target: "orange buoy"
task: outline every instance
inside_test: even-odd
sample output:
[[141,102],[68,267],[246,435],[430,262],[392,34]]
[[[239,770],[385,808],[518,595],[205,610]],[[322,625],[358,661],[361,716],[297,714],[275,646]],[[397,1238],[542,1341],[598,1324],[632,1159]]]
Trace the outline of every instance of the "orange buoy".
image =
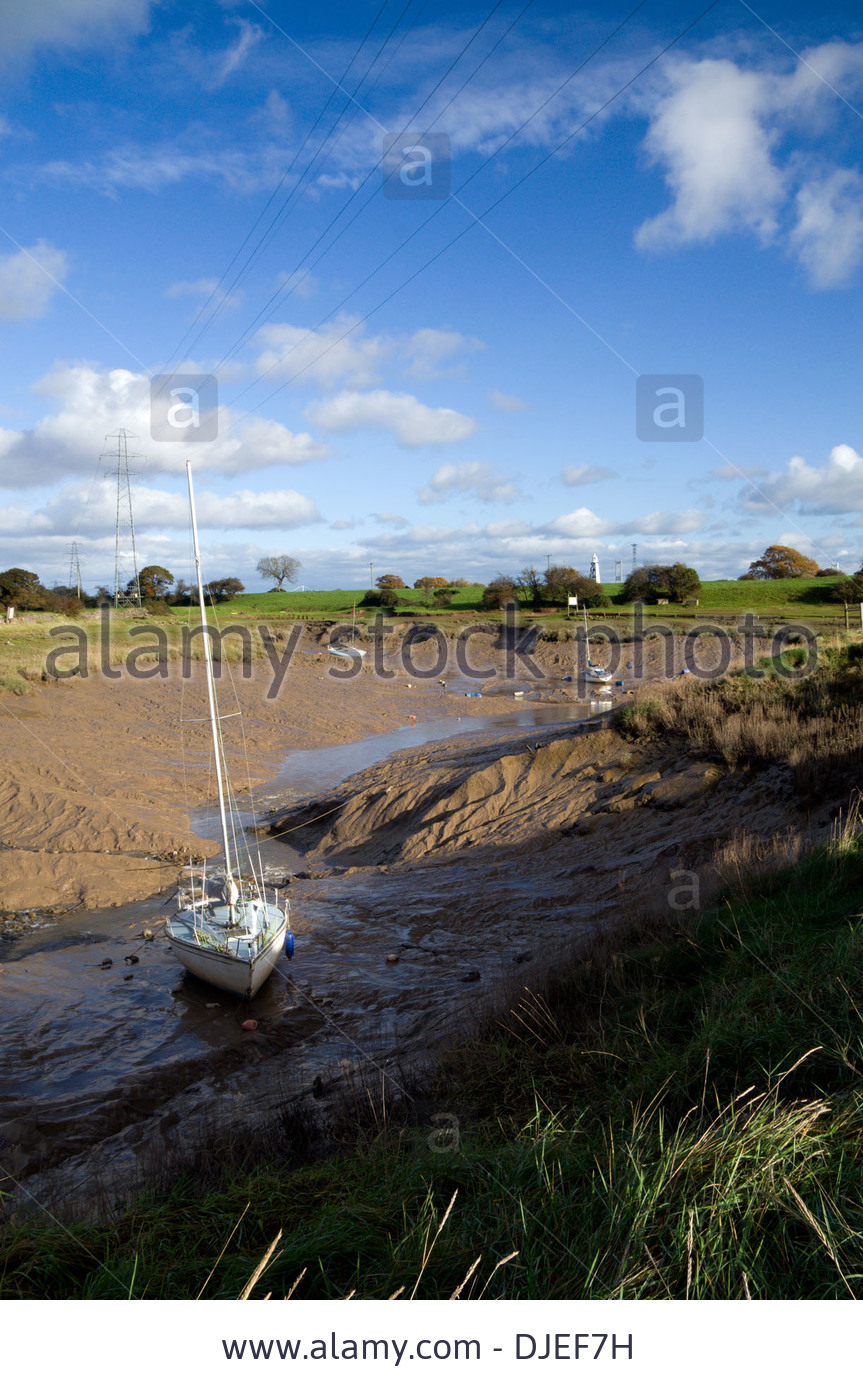
[[241,1025],[242,1029],[246,1031],[255,1031],[258,1027],[258,1023],[256,1019],[245,1019]]

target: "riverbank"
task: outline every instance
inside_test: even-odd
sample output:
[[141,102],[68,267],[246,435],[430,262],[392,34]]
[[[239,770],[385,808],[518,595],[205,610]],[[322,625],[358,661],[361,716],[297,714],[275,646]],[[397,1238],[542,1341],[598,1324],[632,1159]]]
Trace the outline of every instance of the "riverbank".
[[[256,1032],[242,1032],[238,1012],[187,983],[178,990],[176,966],[163,944],[150,942],[132,976],[90,971],[95,986],[77,982],[63,1017],[88,1022],[77,1049],[92,1052],[96,1020],[113,1066],[81,1099],[65,1090],[63,1069],[53,1071],[56,1095],[47,1098],[36,1048],[32,1086],[41,1097],[35,1126],[21,1057],[3,1087],[22,1101],[8,1109],[2,1162],[18,1179],[16,1220],[25,1219],[29,1192],[65,1221],[122,1220],[135,1189],[206,1170],[211,1191],[234,1187],[217,1156],[242,1153],[244,1167],[272,1160],[289,1167],[303,1151],[319,1154],[350,1131],[359,1106],[362,1135],[383,1112],[410,1127],[430,1096],[428,1113],[460,1117],[464,1094],[456,1083],[449,1103],[433,1077],[442,1052],[474,1033],[463,1064],[484,1051],[491,1019],[512,1030],[504,1000],[546,1045],[564,1025],[553,1022],[555,990],[639,942],[692,941],[710,927],[712,903],[756,872],[774,874],[827,842],[851,795],[860,760],[848,740],[861,732],[849,715],[860,700],[859,652],[853,647],[837,652],[818,677],[795,683],[766,668],[763,681],[740,676],[709,690],[683,681],[619,711],[617,727],[477,733],[401,753],[352,777],[324,797],[297,802],[273,816],[275,834],[303,851],[308,868],[291,888],[303,946],[288,973],[255,1003]],[[771,751],[757,737],[794,717],[797,736]],[[856,864],[857,839],[846,827],[829,869]],[[513,1114],[505,1070],[490,1095],[503,1122]],[[736,710],[754,741],[717,743]],[[445,1121],[429,1152],[451,1152]],[[724,1035],[725,1064],[738,1066],[732,1035]],[[41,963],[30,956],[24,995]],[[14,1001],[15,972],[5,980],[7,999]],[[44,958],[62,972],[62,951]],[[102,1002],[97,1014],[88,996],[94,986]],[[121,1030],[112,1019],[114,1006],[124,1008]],[[52,1050],[65,1053],[55,1024]],[[657,1094],[675,1081],[657,1076]],[[577,1071],[588,1085],[589,1059]],[[786,911],[784,888],[775,905]]]
[[812,854],[696,922],[623,925],[564,975],[524,992],[490,1025],[447,1053],[431,1082],[400,1073],[384,1091],[372,1067],[344,1101],[338,1123],[321,1132],[321,1097],[289,1110],[254,1144],[224,1133],[179,1179],[142,1197],[116,1221],[6,1230],[0,1242],[0,1296],[13,1297],[194,1297],[235,1298],[279,1230],[284,1232],[252,1296],[273,1298],[416,1297],[600,1298],[827,1299],[854,1297],[863,1269],[858,1183],[863,1115],[861,1026],[855,1002],[863,990],[863,956],[858,918],[863,856],[856,823]]

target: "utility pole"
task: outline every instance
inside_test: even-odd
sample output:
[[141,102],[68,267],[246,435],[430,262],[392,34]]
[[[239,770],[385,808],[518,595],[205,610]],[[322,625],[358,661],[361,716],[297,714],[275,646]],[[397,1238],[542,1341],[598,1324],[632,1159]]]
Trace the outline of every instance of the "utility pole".
[[[106,436],[106,440],[117,440],[116,450],[101,455],[101,459],[110,459],[116,463],[105,476],[116,477],[116,507],[114,595],[113,602],[115,609],[121,605],[136,608],[141,607],[131,494],[131,475],[129,467],[129,459],[143,459],[142,455],[129,451],[129,441],[138,438],[121,428],[116,434]],[[131,574],[127,563],[131,555]]]
[[622,560],[615,560],[615,582],[618,582],[622,581]]
[[632,568],[631,572],[635,571],[637,567],[637,544],[633,542],[632,547]]

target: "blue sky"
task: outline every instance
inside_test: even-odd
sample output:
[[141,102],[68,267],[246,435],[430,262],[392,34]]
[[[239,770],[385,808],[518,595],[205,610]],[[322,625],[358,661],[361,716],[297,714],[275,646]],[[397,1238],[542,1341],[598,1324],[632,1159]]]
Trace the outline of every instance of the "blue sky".
[[[112,579],[115,500],[101,457],[119,428],[138,436],[134,503],[139,561],[189,573],[184,458],[194,459],[206,568],[211,578],[234,573],[254,588],[257,558],[283,549],[300,558],[308,587],[354,587],[383,572],[482,579],[551,559],[586,570],[594,551],[608,579],[617,560],[687,561],[705,577],[736,576],[770,542],[792,543],[826,564],[856,569],[863,559],[860,301],[863,251],[863,24],[856,9],[721,0],[662,55],[706,5],[676,0],[571,8],[541,0],[466,6],[420,0],[318,5],[242,0],[45,0],[31,7],[0,1],[0,343],[0,567],[23,564],[49,582],[68,578],[68,546],[77,540],[88,587]],[[148,383],[154,373],[216,374],[221,402],[215,441],[151,438]],[[411,130],[449,138],[451,197],[385,198],[380,162],[385,134]],[[637,375],[699,375],[704,381],[704,439],[643,441],[636,426]]]

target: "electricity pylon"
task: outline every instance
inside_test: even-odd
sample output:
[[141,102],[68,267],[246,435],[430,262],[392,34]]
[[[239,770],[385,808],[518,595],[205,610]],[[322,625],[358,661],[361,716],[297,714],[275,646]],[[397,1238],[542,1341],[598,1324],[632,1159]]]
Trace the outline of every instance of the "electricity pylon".
[[[116,476],[117,491],[116,509],[114,595],[113,600],[114,607],[125,606],[137,608],[141,606],[131,493],[130,459],[143,459],[142,455],[129,451],[129,441],[138,439],[123,428],[115,434],[106,436],[106,440],[117,440],[116,450],[102,455],[102,459],[112,459],[116,464],[105,476]],[[131,557],[131,573],[128,565]]]

